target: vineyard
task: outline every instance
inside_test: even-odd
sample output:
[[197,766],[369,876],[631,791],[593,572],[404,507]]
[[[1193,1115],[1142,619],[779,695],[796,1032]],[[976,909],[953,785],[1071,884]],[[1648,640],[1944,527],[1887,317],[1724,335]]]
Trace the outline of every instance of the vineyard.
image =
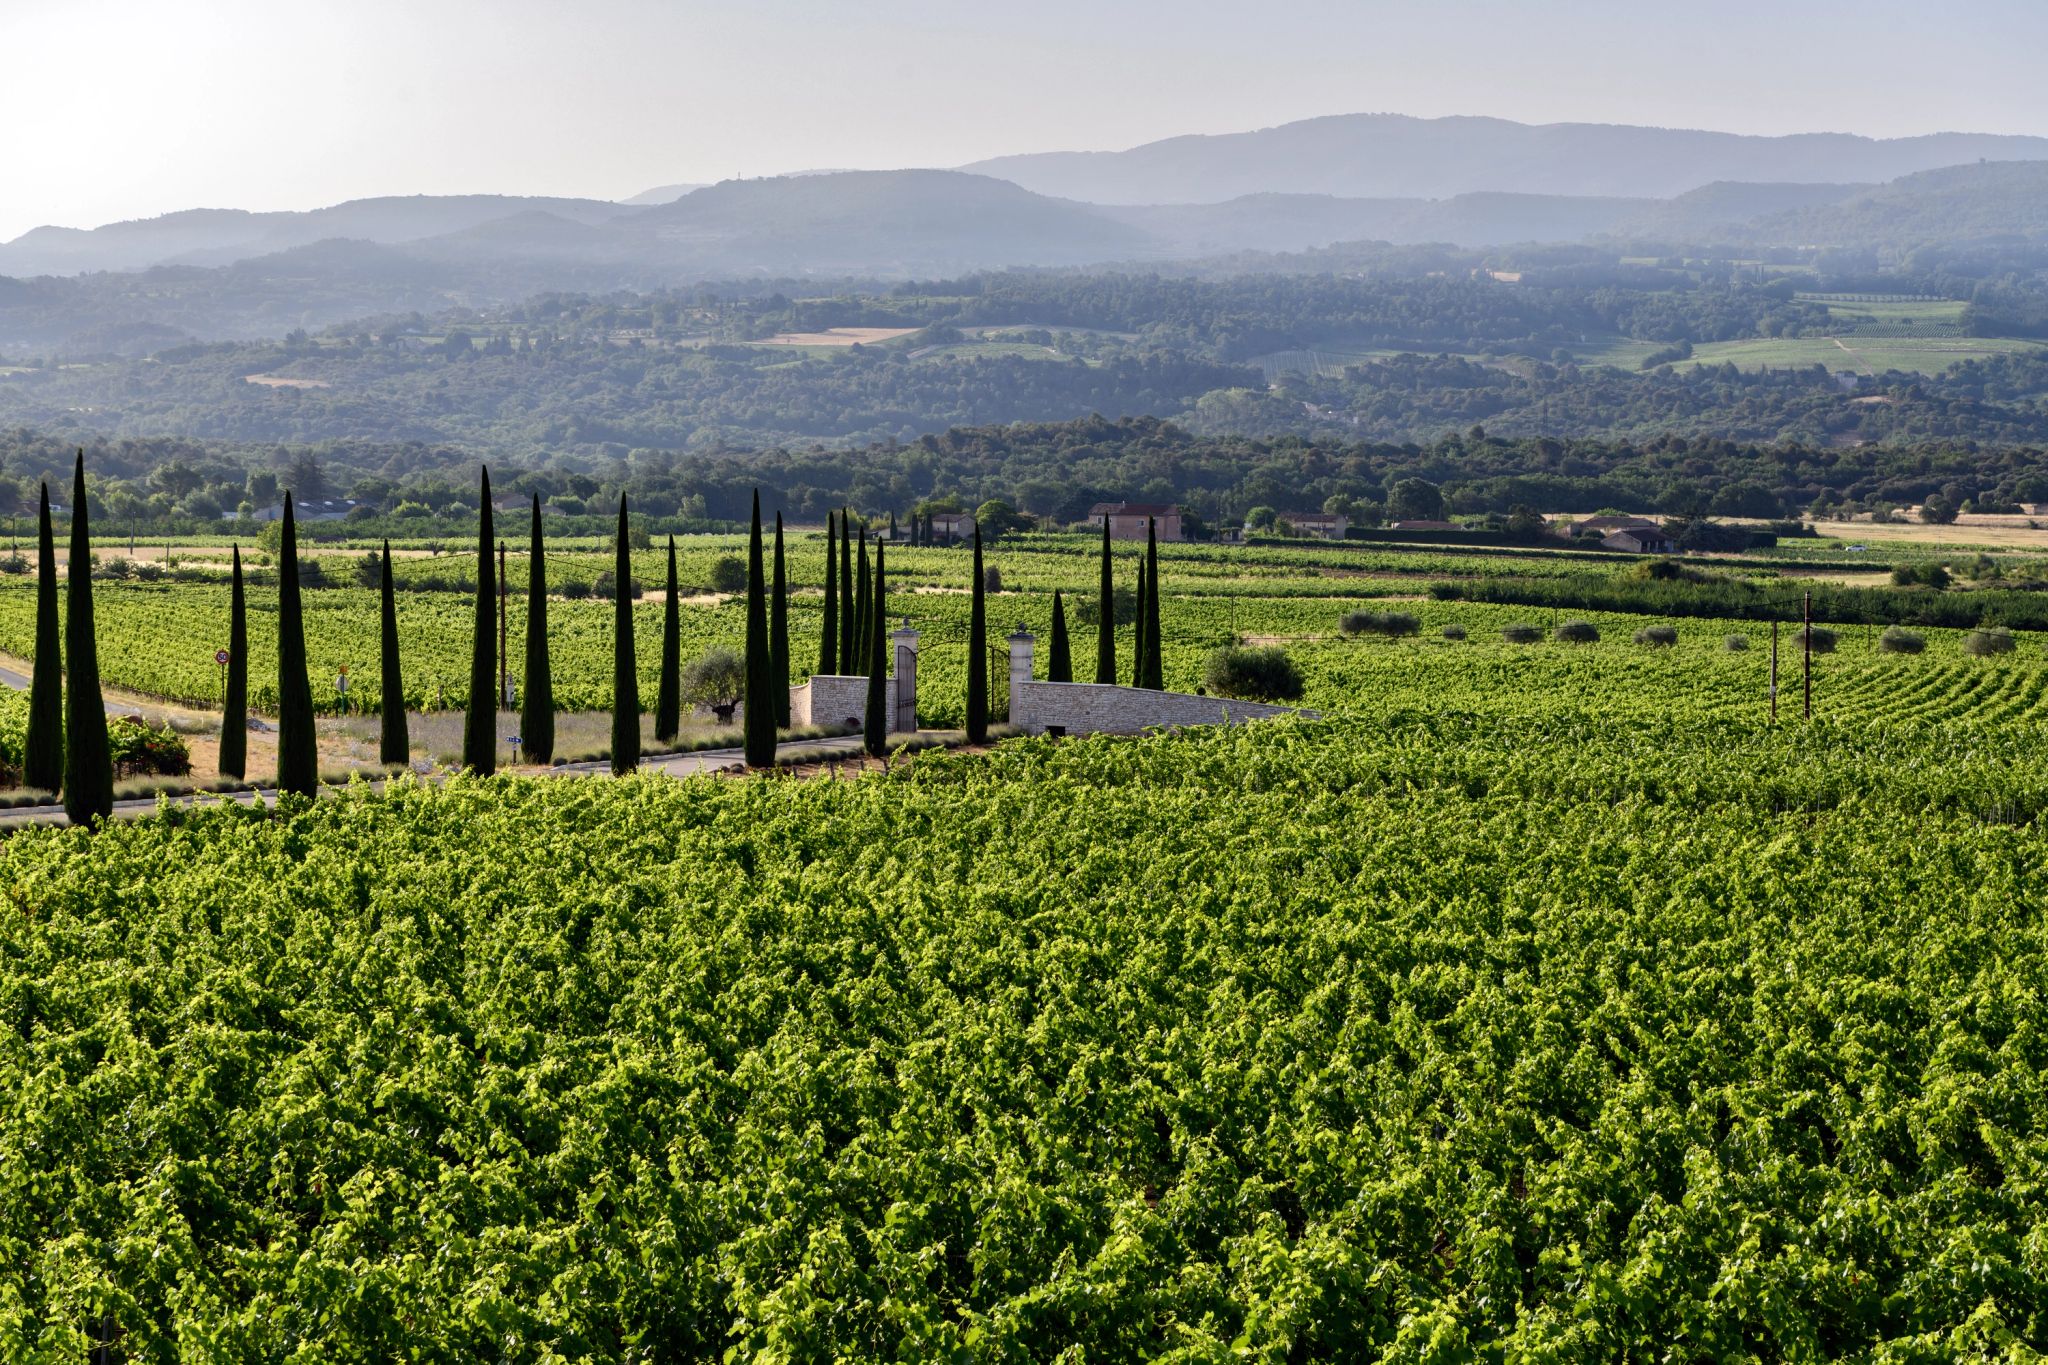
[[461,781],[255,813],[225,807],[84,833],[25,831],[0,844],[0,1078],[11,1101],[0,1127],[0,1329],[22,1359],[230,1359],[1327,1359],[2029,1359],[2048,1346],[2048,1040],[2038,1022],[2048,971],[2040,724],[1963,733],[1926,725],[1797,727],[1557,713],[1512,722],[1445,709],[1142,741],[1014,742],[982,759],[927,755],[869,782]]

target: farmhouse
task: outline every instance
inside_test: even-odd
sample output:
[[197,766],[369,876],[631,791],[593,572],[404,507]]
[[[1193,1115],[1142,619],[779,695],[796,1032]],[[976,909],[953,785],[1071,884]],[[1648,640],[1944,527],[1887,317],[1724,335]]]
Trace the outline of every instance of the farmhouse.
[[[340,520],[357,505],[353,500],[333,500],[323,501],[310,500],[297,502],[294,509],[296,522],[316,522]],[[283,505],[278,503],[255,510],[251,518],[260,524],[282,520]]]
[[1331,540],[1342,540],[1350,527],[1349,517],[1341,513],[1287,513],[1280,517],[1298,536]]
[[1162,541],[1179,541],[1183,539],[1180,510],[1177,505],[1120,502],[1095,504],[1088,513],[1091,521],[1098,524],[1107,521],[1111,539],[1141,540],[1146,538],[1148,519],[1156,525],[1157,538]]
[[962,513],[936,513],[931,516],[930,521],[933,538],[937,543],[970,539],[974,528],[974,518],[972,514]]
[[1667,554],[1673,552],[1674,544],[1661,528],[1653,526],[1632,526],[1612,532],[1599,541],[1603,548],[1629,553],[1650,554]]
[[1597,533],[1603,537],[1617,531],[1643,528],[1658,529],[1658,523],[1646,517],[1630,515],[1599,515],[1564,524],[1563,531],[1569,536],[1585,536]]

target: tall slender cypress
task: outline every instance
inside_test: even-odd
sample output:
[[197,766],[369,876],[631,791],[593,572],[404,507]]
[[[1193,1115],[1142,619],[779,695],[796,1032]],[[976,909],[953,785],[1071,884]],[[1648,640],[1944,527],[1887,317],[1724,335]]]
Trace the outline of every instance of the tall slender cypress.
[[632,588],[627,496],[621,493],[615,544],[614,595],[615,661],[611,748],[611,771],[616,775],[631,773],[638,765],[640,753],[640,706],[632,605]]
[[1048,680],[1055,682],[1072,682],[1072,671],[1069,640],[1061,591],[1056,590],[1052,610],[1052,619],[1048,660]]
[[744,668],[745,672],[745,706],[743,722],[743,745],[746,765],[757,768],[773,766],[776,749],[775,707],[773,701],[759,497],[757,490],[754,495],[749,547]]
[[676,551],[674,539],[671,535],[668,540],[667,569],[661,644],[660,666],[654,728],[656,738],[665,743],[674,740],[680,728],[680,633]]
[[855,650],[854,624],[856,619],[850,510],[842,508],[840,516],[840,547],[839,662],[844,674],[851,675],[861,664]]
[[521,723],[521,748],[529,762],[548,765],[553,759],[555,718],[553,708],[547,618],[548,595],[540,500],[537,492],[532,498],[525,653]]
[[315,795],[318,784],[318,766],[313,703],[305,645],[293,497],[288,491],[284,502],[280,550],[278,630],[278,787],[281,793]]
[[232,551],[230,626],[227,648],[228,655],[217,769],[221,777],[245,778],[248,722],[247,701],[247,622],[243,572],[237,544]]
[[81,448],[75,468],[65,630],[66,684],[66,740],[62,797],[67,816],[74,824],[88,824],[111,815],[113,780],[104,704],[98,667],[90,569],[90,540],[87,522],[87,496]]
[[770,687],[777,727],[786,729],[790,723],[789,691],[790,659],[788,624],[788,603],[782,514],[778,511],[776,515],[773,561],[772,589],[769,606],[770,660]]
[[380,578],[380,762],[387,766],[405,766],[410,760],[409,725],[403,682],[395,600],[395,581],[388,538],[384,542]]
[[495,770],[498,697],[496,673],[496,576],[493,548],[494,534],[490,484],[487,467],[481,473],[475,607],[468,700],[463,735],[463,765],[477,775],[491,775]]
[[834,514],[828,512],[823,618],[817,672],[822,675],[836,675],[838,666],[838,614],[836,520]]
[[[56,791],[62,785],[65,762],[63,674],[53,526],[47,483],[43,484],[40,496],[37,619],[28,723],[25,736],[23,778],[27,787]],[[85,563],[74,559],[74,572],[85,572]]]
[[1115,632],[1116,628],[1113,565],[1110,548],[1109,520],[1105,515],[1103,524],[1099,586],[1099,609],[1096,665],[1094,681],[1098,684],[1113,684],[1117,681],[1116,672]]
[[856,605],[854,620],[855,668],[864,668],[868,653],[868,616],[871,592],[866,527],[862,526],[860,533],[856,566],[857,578],[855,601]]
[[1146,636],[1144,627],[1148,589],[1146,565],[1142,557],[1139,562],[1136,598],[1136,621],[1134,633],[1131,686],[1141,688],[1144,684],[1146,664],[1145,657]]
[[1164,690],[1160,603],[1161,595],[1156,534],[1156,522],[1148,517],[1148,537],[1145,572],[1147,588],[1140,620],[1140,631],[1144,641],[1143,656],[1145,661],[1144,676],[1140,686],[1155,690]]
[[892,509],[890,516],[888,539],[893,542],[898,537],[898,527],[896,514]]
[[882,622],[886,620],[886,586],[884,566],[884,543],[877,541],[873,593],[870,616],[876,624],[869,632],[868,682],[865,702],[863,736],[865,749],[870,755],[881,757],[886,753],[889,722],[887,695],[887,670]]
[[988,658],[982,542],[977,520],[974,524],[967,695],[966,734],[969,743],[986,742],[989,720]]

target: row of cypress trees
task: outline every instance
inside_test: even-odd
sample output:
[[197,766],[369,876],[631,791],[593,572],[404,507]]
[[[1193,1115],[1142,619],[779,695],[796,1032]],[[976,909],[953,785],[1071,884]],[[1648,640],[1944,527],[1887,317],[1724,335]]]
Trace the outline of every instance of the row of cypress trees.
[[24,747],[24,781],[28,786],[60,792],[68,819],[87,826],[112,814],[113,782],[110,748],[98,667],[91,581],[87,496],[82,447],[75,461],[69,566],[61,631],[58,616],[54,535],[47,483],[41,486],[38,539],[39,557],[36,650],[31,681],[30,712]]

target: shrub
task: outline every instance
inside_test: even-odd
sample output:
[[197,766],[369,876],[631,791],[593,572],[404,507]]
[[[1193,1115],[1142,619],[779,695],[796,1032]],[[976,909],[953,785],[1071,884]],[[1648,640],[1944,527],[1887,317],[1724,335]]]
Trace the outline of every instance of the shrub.
[[715,592],[729,594],[745,593],[748,588],[748,569],[745,561],[737,556],[728,555],[720,558],[714,563],[711,572],[711,586]]
[[1448,624],[1442,628],[1442,638],[1449,641],[1464,641],[1467,637],[1467,631],[1463,626],[1456,624]]
[[118,776],[160,775],[179,776],[191,772],[189,745],[169,724],[154,726],[135,716],[118,716],[110,719],[107,726],[110,761]]
[[1555,630],[1555,637],[1559,642],[1577,644],[1598,643],[1601,634],[1592,623],[1575,620],[1563,623]]
[[[605,570],[599,574],[592,584],[589,591],[592,596],[606,600],[614,600],[616,595],[616,580],[613,570]],[[635,579],[631,585],[631,600],[640,600],[644,595],[644,587]]]
[[2016,642],[2010,631],[2001,627],[1989,627],[1971,631],[1963,639],[1964,652],[1973,657],[1989,657],[2011,653],[2016,647]]
[[18,553],[13,553],[0,558],[0,573],[15,575],[25,574],[29,571],[30,565],[29,560],[24,556]]
[[[1818,654],[1830,654],[1835,651],[1837,644],[1837,635],[1833,630],[1819,626],[1812,626],[1810,630],[1810,642],[1811,652]],[[1795,646],[1799,638],[1795,635]]]
[[1883,632],[1879,640],[1879,648],[1882,653],[1919,654],[1925,649],[1925,640],[1921,635],[1898,627],[1890,627]]
[[1418,618],[1406,612],[1377,612],[1366,610],[1356,610],[1345,614],[1340,620],[1340,629],[1344,634],[1353,636],[1372,634],[1395,638],[1419,634],[1420,624]]
[[1724,649],[1731,652],[1743,652],[1751,649],[1751,640],[1746,634],[1728,634],[1724,639]]
[[139,581],[148,582],[160,581],[165,575],[164,565],[153,561],[138,563],[135,567],[135,576]]
[[1667,624],[1646,627],[1637,631],[1633,637],[1636,644],[1657,647],[1668,647],[1676,644],[1678,636],[1676,628]]
[[1220,696],[1270,702],[1288,701],[1300,698],[1306,689],[1302,674],[1283,649],[1276,647],[1243,647],[1225,646],[1212,651],[1205,664],[1204,682],[1208,692]]
[[1003,591],[1002,577],[999,568],[992,566],[987,566],[983,574],[983,585],[985,593],[998,593]]
[[1502,635],[1504,641],[1515,644],[1534,644],[1542,638],[1542,630],[1532,623],[1515,623],[1503,628]]
[[564,583],[560,589],[562,597],[572,600],[588,599],[593,595],[591,584],[579,579],[573,579]]

